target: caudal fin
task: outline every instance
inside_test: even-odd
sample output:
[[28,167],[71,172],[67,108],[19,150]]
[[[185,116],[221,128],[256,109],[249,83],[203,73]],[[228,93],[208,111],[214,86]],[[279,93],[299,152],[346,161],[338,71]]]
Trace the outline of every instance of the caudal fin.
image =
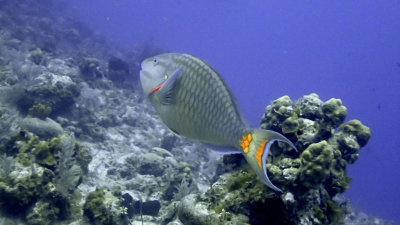
[[262,182],[272,189],[276,191],[282,191],[278,188],[269,180],[267,173],[266,166],[266,162],[270,149],[271,145],[276,141],[280,141],[284,142],[288,144],[297,151],[296,147],[294,146],[292,142],[281,134],[273,131],[268,130],[254,129],[250,133],[243,136],[243,140],[239,141],[239,142],[243,149],[243,154],[248,162],[259,178]]

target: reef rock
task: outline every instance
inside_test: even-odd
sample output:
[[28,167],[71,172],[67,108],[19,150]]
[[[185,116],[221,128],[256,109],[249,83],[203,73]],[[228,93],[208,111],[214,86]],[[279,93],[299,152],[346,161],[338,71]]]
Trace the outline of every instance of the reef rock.
[[[284,191],[280,193],[270,190],[257,179],[255,174],[249,169],[247,164],[241,163],[236,160],[226,160],[224,166],[236,169],[219,176],[217,180],[205,194],[198,196],[197,202],[185,208],[195,208],[198,204],[210,211],[203,218],[207,218],[214,214],[216,218],[230,214],[248,219],[243,224],[343,224],[348,209],[334,198],[337,194],[342,193],[348,188],[350,179],[347,175],[346,170],[347,165],[356,161],[361,147],[366,145],[370,136],[370,130],[355,119],[343,124],[348,111],[339,99],[331,99],[326,102],[322,102],[315,93],[303,97],[294,103],[288,96],[284,96],[274,101],[271,105],[267,107],[261,121],[261,128],[274,130],[284,134],[295,144],[299,151],[297,154],[289,150],[288,146],[280,143],[272,145],[267,167],[268,173],[272,182]],[[199,216],[192,213],[193,222]],[[204,223],[200,220],[198,224]]]

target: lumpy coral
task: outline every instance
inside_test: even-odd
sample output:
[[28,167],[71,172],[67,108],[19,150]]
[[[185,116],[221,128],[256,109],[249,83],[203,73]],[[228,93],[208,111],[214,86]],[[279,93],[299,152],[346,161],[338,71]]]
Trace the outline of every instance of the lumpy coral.
[[[71,218],[73,209],[72,205],[74,201],[73,194],[82,179],[84,168],[83,164],[88,164],[90,160],[83,161],[76,155],[85,155],[86,150],[82,148],[76,143],[74,138],[65,134],[49,139],[41,139],[37,136],[29,132],[21,131],[20,132],[8,138],[0,147],[1,168],[0,179],[0,210],[7,215],[18,215],[25,220],[27,224],[52,224],[56,221],[63,220]],[[71,171],[79,171],[75,174]]]
[[44,55],[41,49],[39,48],[36,49],[31,52],[30,58],[35,64],[40,65],[43,61],[44,56],[42,55]]
[[100,78],[104,75],[103,74],[101,70],[99,61],[95,58],[85,58],[80,62],[79,67],[81,74],[83,77],[89,79]]
[[122,195],[119,188],[112,190],[107,190],[103,188],[98,188],[88,194],[85,200],[83,207],[83,212],[89,221],[89,224],[102,225],[106,224],[109,225],[119,225],[130,224],[128,218],[132,218],[133,214],[148,215],[157,216],[161,204],[157,201],[149,201],[145,202],[137,201],[135,202],[131,196],[127,193]]
[[122,82],[128,78],[129,74],[129,66],[126,62],[121,59],[117,57],[112,57],[109,59],[108,66],[108,78],[113,81],[118,83]]
[[17,101],[17,105],[21,112],[25,113],[29,113],[33,116],[36,116],[42,118],[48,116],[56,115],[68,111],[72,107],[76,99],[79,95],[79,89],[77,85],[71,81],[66,78],[65,80],[58,80],[54,79],[55,84],[53,85],[48,84],[44,85],[40,85],[27,88],[24,93]]
[[34,105],[28,110],[28,114],[33,117],[36,117],[41,119],[45,119],[51,112],[51,107],[44,105],[39,103]]
[[110,209],[112,205],[108,205],[107,202],[111,202],[106,198],[106,193],[104,189],[100,188],[99,188],[94,191],[89,193],[89,194],[86,198],[85,203],[83,207],[84,213],[89,219],[91,223],[100,225],[103,224],[120,224],[118,220],[115,220],[119,218],[113,218],[113,215]]
[[306,149],[302,152],[300,156],[301,162],[301,166],[299,172],[299,178],[302,185],[312,188],[326,181],[326,180],[330,175],[330,170],[333,158],[333,150],[331,146],[325,141],[320,141],[322,142],[312,144]]
[[[341,100],[333,98],[325,102],[321,101],[317,94],[310,94],[293,102],[288,96],[284,96],[274,101],[267,107],[261,121],[261,128],[273,130],[282,133],[294,143],[300,152],[295,153],[282,143],[277,143],[272,146],[267,165],[268,173],[272,182],[282,189],[283,193],[278,193],[266,188],[262,183],[257,180],[256,176],[241,159],[236,156],[225,156],[224,168],[236,168],[232,173],[229,169],[220,169],[219,173],[223,173],[207,192],[199,197],[195,206],[203,204],[217,215],[208,215],[209,220],[230,215],[231,220],[239,215],[245,217],[244,224],[342,224],[346,209],[335,200],[336,195],[343,192],[349,187],[350,177],[347,176],[346,167],[357,160],[361,147],[366,145],[370,137],[370,130],[359,121],[354,120],[344,123],[347,113],[346,107],[342,105]],[[189,217],[184,217],[185,222]],[[207,224],[201,220],[201,224]]]
[[330,143],[334,146],[341,151],[342,157],[348,163],[352,164],[358,159],[359,153],[360,148],[366,145],[370,137],[370,132],[369,128],[362,125],[360,121],[356,120],[352,120],[340,126],[337,133],[336,132],[331,140],[330,138]]

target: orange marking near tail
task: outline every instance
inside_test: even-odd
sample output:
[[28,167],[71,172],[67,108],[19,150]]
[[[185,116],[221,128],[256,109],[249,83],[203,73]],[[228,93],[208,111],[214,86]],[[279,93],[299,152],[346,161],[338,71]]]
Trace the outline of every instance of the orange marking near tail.
[[241,137],[243,138],[240,141],[239,139],[239,144],[242,148],[244,152],[244,153],[248,153],[249,149],[249,145],[252,139],[252,137],[250,133]]
[[262,167],[262,157],[266,143],[268,142],[268,139],[267,139],[263,141],[257,149],[256,155],[256,159],[258,164],[261,169]]

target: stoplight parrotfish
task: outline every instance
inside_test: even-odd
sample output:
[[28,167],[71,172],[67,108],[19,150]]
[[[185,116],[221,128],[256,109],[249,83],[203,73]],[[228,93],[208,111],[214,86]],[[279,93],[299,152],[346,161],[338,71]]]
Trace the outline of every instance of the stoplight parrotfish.
[[141,65],[140,78],[143,91],[148,98],[162,120],[174,133],[197,140],[217,147],[218,151],[228,154],[235,153],[242,153],[261,181],[275,191],[282,191],[272,184],[268,177],[266,167],[266,160],[273,142],[278,141],[284,142],[296,149],[292,142],[281,134],[270,130],[252,129],[246,125],[234,96],[224,80],[215,70],[199,58],[187,54],[167,53],[145,59]]

